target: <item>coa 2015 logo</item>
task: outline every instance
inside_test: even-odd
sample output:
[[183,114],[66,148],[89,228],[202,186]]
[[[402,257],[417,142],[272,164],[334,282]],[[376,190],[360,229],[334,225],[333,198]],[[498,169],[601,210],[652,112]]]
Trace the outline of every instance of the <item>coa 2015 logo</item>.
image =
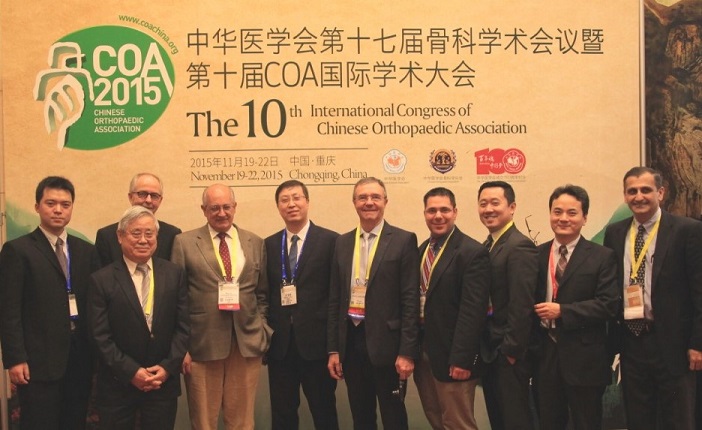
[[56,42],[49,48],[48,68],[37,73],[34,91],[34,99],[43,102],[43,118],[48,134],[55,134],[58,149],[67,148],[86,150],[106,149],[128,142],[148,130],[164,112],[173,94],[175,76],[172,62],[164,48],[150,36],[134,29],[117,26],[102,26],[87,28],[67,35]]

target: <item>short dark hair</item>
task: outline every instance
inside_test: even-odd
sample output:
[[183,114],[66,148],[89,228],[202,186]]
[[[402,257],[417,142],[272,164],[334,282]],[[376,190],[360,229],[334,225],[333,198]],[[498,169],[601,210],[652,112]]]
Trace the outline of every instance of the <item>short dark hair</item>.
[[35,202],[39,204],[44,194],[44,189],[55,189],[64,190],[69,192],[71,196],[71,200],[74,201],[75,199],[75,189],[72,183],[67,179],[63,177],[57,176],[48,176],[39,182],[36,189],[35,196]]
[[587,191],[583,188],[579,186],[575,185],[568,184],[563,186],[556,188],[551,195],[549,199],[549,211],[552,207],[553,201],[562,195],[565,194],[572,196],[578,201],[581,202],[582,210],[584,215],[587,215],[589,210],[589,197]]
[[449,198],[451,204],[455,209],[456,205],[456,201],[454,193],[450,190],[446,188],[442,187],[433,188],[426,193],[423,198],[424,206],[426,207],[428,199],[431,197],[441,196]]
[[505,197],[509,205],[515,202],[516,196],[513,187],[509,183],[502,181],[489,181],[484,183],[479,187],[478,194],[478,200],[482,191],[486,188],[493,188],[498,187],[503,189]]
[[663,178],[660,172],[652,168],[645,166],[636,166],[627,171],[624,176],[623,181],[624,186],[626,187],[626,180],[630,177],[638,177],[646,173],[652,174],[654,178],[656,188],[659,189],[663,186]]
[[367,184],[376,183],[381,186],[383,190],[384,196],[387,200],[387,193],[386,188],[384,182],[380,179],[370,176],[372,177],[361,178],[363,179],[358,180],[354,186],[353,190],[352,199],[355,199],[355,192],[358,187]]
[[278,202],[278,198],[281,192],[285,189],[299,186],[301,187],[304,195],[307,200],[309,200],[309,193],[307,188],[305,184],[300,181],[296,180],[289,180],[280,184],[277,188],[275,194],[275,199],[276,205]]

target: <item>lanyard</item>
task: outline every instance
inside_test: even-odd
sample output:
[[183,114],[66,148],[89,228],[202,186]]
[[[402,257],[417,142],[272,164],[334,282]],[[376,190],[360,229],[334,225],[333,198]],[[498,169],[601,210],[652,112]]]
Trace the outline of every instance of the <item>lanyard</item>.
[[[288,279],[287,266],[289,266],[289,261],[287,265],[285,256],[287,247],[287,232],[284,228],[281,241],[281,271],[283,283]],[[291,268],[292,274],[291,272],[292,277],[290,278],[291,284],[295,280],[298,268],[299,263],[302,253],[302,247],[300,247],[298,251],[297,261],[294,268]]]
[[[455,227],[448,236],[441,247],[440,251],[435,257],[433,261],[430,269],[429,276],[427,280],[425,288],[427,289],[430,284],[431,278],[434,270],[446,247],[446,246],[455,230]],[[428,244],[424,252],[423,256],[421,260],[422,262],[426,261],[427,256],[429,249],[431,245]],[[419,268],[423,267],[423,262],[422,264]]]
[[[360,278],[360,239],[362,230],[360,226],[357,228],[357,232],[355,236],[354,255],[354,278],[358,281]],[[379,243],[382,229],[377,236],[375,241],[369,253],[366,265],[365,282],[367,286],[370,275],[370,269]]]
[[[232,272],[232,278],[234,278],[234,273],[236,266],[236,258],[238,246],[237,247],[238,239],[238,233],[236,229],[233,229],[232,240],[232,248],[230,251],[231,268]],[[212,239],[213,247],[215,250],[215,254],[217,261],[222,273],[223,278],[228,281],[230,280],[227,275],[222,259],[219,253],[219,244],[215,243],[214,236]],[[226,245],[226,241],[224,237],[219,241],[225,241],[225,247]]]
[[66,262],[67,268],[66,279],[67,291],[70,295],[72,293],[71,272],[71,260],[70,253],[68,247],[68,243],[67,239],[64,243],[66,258]]
[[639,255],[639,259],[635,259],[635,243],[637,231],[634,227],[635,222],[632,222],[630,230],[631,230],[630,243],[631,251],[630,255],[631,259],[631,273],[636,274],[645,258],[647,251],[651,244],[653,239],[656,235],[660,222],[661,217],[660,216],[654,225],[643,246]]

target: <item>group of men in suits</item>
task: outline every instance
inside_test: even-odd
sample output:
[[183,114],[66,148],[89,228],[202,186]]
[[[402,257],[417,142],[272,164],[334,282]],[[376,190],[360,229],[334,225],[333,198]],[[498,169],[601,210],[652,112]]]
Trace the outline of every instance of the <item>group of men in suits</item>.
[[[127,194],[132,205],[119,222],[99,230],[95,247],[66,233],[76,193],[66,178],[48,177],[37,185],[35,206],[41,225],[33,232],[5,244],[0,254],[0,332],[4,365],[19,392],[23,429],[84,428],[94,357],[98,357],[98,407],[104,428],[132,428],[138,411],[142,428],[173,428],[181,372],[185,374],[192,428],[215,429],[221,412],[226,428],[253,428],[253,407],[262,361],[268,365],[273,429],[298,429],[299,388],[305,393],[316,429],[339,429],[335,397],[336,381],[345,378],[355,430],[377,428],[376,406],[385,429],[408,429],[403,393],[412,373],[431,428],[477,428],[473,412],[476,383],[481,377],[492,429],[592,429],[601,428],[603,390],[611,379],[610,365],[614,354],[620,352],[627,424],[630,429],[695,429],[695,372],[702,369],[702,223],[669,214],[659,207],[665,193],[660,173],[646,167],[635,167],[624,175],[624,197],[634,216],[607,227],[603,247],[580,236],[590,207],[586,190],[572,184],[555,189],[548,201],[554,239],[537,247],[514,226],[515,194],[511,185],[500,181],[484,182],[478,192],[478,217],[490,234],[482,245],[455,227],[458,212],[453,192],[435,187],[424,195],[424,216],[430,237],[418,247],[416,235],[391,225],[383,218],[389,195],[381,179],[363,178],[354,185],[352,198],[359,220],[359,226],[342,236],[309,221],[309,191],[301,181],[286,181],[277,188],[274,199],[285,227],[264,240],[233,223],[237,205],[232,188],[217,183],[204,190],[201,207],[207,225],[185,233],[153,216],[163,200],[163,185],[153,174],[136,175]],[[530,405],[531,380],[535,405]]]

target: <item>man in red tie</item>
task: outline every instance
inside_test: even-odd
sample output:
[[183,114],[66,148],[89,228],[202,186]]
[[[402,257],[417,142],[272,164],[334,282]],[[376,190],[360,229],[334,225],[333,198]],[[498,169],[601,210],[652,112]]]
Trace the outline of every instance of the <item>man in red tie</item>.
[[189,287],[191,334],[188,352],[183,363],[192,429],[216,429],[219,415],[222,409],[225,428],[254,429],[254,403],[261,366],[261,357],[269,348],[272,331],[266,321],[268,289],[265,247],[262,238],[233,224],[237,205],[233,190],[224,184],[215,184],[204,190],[201,209],[208,222],[205,226],[177,235],[170,260],[186,269]]
[[580,232],[586,224],[590,198],[583,188],[572,184],[555,189],[549,198],[550,220],[555,239],[539,246],[539,272],[536,296],[535,313],[539,317],[537,363],[534,379],[540,428],[545,429],[566,430],[570,418],[573,430],[596,430],[602,427],[602,397],[606,386],[611,380],[611,357],[606,348],[607,325],[615,316],[620,297],[616,281],[616,263],[613,251],[584,239]]

